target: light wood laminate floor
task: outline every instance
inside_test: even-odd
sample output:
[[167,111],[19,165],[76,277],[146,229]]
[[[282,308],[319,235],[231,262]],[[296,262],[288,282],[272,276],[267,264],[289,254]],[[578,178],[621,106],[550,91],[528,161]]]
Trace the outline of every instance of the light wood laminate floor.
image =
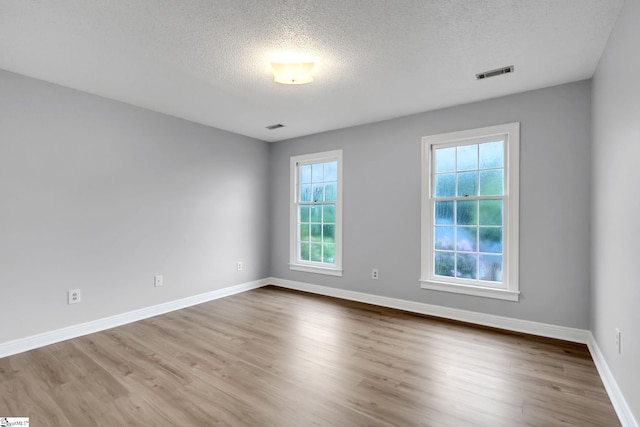
[[266,287],[5,358],[0,359],[0,416],[28,416],[32,426],[256,426],[535,426],[613,426],[620,425],[585,345],[500,331],[363,304],[270,287]]

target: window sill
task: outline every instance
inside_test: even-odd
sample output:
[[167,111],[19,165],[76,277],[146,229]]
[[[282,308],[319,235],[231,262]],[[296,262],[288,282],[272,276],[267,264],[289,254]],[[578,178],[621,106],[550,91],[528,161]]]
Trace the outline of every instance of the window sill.
[[453,284],[422,279],[420,278],[421,288],[426,289],[455,293],[476,296],[498,299],[518,302],[520,292],[511,290],[499,289],[486,287],[474,286],[459,284]]
[[340,268],[321,267],[309,265],[297,264],[289,263],[290,270],[292,270],[320,274],[334,276],[342,277],[344,271]]

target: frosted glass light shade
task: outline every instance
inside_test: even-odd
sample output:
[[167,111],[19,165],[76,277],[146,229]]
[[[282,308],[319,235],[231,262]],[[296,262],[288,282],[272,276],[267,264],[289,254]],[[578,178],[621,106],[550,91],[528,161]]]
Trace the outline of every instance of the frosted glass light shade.
[[274,63],[270,63],[274,74],[274,81],[283,84],[303,84],[313,82],[313,78],[312,73],[314,65],[314,62],[295,63]]

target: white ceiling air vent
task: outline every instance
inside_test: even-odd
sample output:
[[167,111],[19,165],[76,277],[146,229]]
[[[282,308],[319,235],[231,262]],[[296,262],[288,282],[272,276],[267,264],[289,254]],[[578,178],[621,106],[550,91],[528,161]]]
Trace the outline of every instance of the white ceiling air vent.
[[513,64],[512,66],[508,66],[476,74],[476,78],[479,80],[500,75],[511,73],[515,70]]
[[266,129],[271,130],[279,129],[280,128],[285,127],[285,125],[281,124],[274,124],[272,125],[266,126]]

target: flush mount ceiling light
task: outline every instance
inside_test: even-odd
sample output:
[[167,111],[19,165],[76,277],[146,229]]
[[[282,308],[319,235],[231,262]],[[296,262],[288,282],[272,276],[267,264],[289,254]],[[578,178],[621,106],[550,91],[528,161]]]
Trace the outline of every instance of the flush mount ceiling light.
[[274,76],[274,81],[283,84],[294,84],[292,85],[309,83],[313,82],[313,77],[312,73],[314,66],[314,62],[301,62],[297,63],[277,62],[272,62],[271,66]]

